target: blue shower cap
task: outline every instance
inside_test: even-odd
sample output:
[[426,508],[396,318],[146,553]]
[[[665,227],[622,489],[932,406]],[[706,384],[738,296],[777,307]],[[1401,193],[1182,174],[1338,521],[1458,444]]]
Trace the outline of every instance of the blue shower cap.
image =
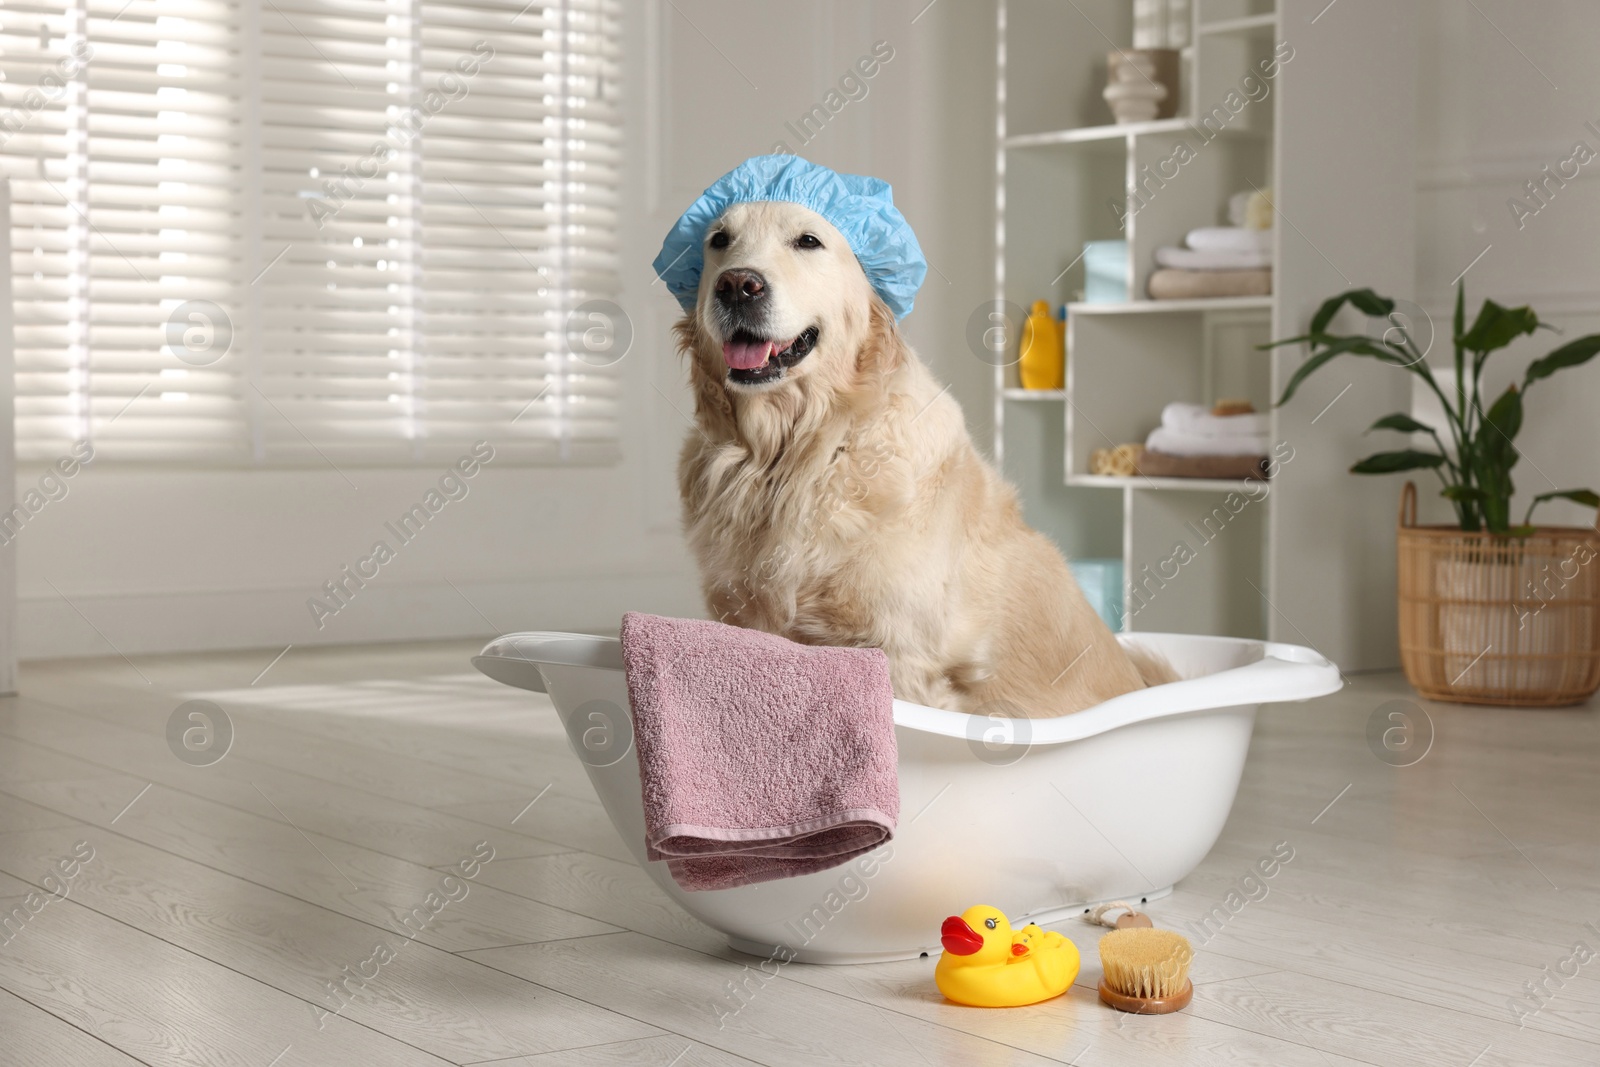
[[714,183],[686,210],[668,234],[652,267],[686,312],[694,307],[703,266],[703,241],[707,227],[731,205],[744,202],[779,201],[795,203],[811,209],[831,223],[845,237],[872,286],[899,321],[909,314],[928,268],[916,238],[905,218],[893,204],[891,186],[876,178],[841,174],[789,153],[751,157]]

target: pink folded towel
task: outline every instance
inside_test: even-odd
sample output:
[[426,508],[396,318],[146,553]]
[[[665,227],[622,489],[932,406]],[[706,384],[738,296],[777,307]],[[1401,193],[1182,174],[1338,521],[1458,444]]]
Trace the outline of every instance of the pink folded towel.
[[888,660],[879,649],[804,646],[775,635],[714,622],[629,613],[622,618],[621,637],[641,777],[648,857],[665,861],[677,884],[688,890],[722,889],[804,874],[836,866],[891,839],[900,808]]

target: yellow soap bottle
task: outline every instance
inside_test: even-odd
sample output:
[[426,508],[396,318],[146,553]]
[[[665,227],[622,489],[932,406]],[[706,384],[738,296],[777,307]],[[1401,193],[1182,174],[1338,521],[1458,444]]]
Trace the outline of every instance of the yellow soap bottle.
[[1041,300],[1035,302],[1022,330],[1019,365],[1019,375],[1022,387],[1031,390],[1058,390],[1064,388],[1064,323],[1053,317],[1048,302]]

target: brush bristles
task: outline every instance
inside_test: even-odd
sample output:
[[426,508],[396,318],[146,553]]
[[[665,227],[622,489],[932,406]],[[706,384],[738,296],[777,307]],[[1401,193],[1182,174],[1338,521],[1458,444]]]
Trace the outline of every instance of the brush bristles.
[[1124,928],[1108,933],[1098,943],[1105,983],[1112,990],[1125,996],[1141,998],[1163,998],[1178,994],[1185,986],[1189,966],[1194,954],[1189,942],[1180,935],[1169,931],[1147,928]]

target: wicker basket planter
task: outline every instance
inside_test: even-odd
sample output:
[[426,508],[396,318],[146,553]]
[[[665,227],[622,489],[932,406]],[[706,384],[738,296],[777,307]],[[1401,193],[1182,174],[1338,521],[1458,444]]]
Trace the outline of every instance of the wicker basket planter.
[[1407,679],[1422,696],[1442,701],[1521,706],[1558,706],[1583,703],[1600,688],[1600,532],[1578,527],[1541,527],[1529,538],[1517,539],[1462,531],[1454,526],[1416,526],[1416,489],[1408,482],[1402,496],[1398,535],[1399,628],[1402,662]]

